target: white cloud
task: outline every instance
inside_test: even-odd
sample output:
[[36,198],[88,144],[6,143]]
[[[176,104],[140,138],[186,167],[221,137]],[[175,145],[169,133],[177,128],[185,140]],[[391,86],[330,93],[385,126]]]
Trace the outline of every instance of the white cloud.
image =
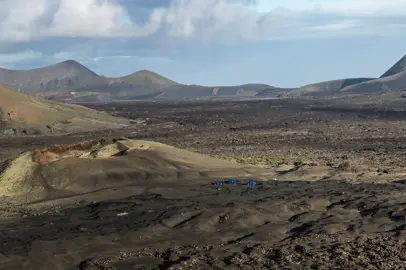
[[114,1],[103,0],[3,0],[0,3],[0,41],[22,41],[36,39],[44,37],[104,37],[127,36],[145,36],[152,33],[157,30],[149,24],[142,26],[138,26],[132,23],[126,9]]
[[125,59],[127,60],[136,61],[138,64],[143,63],[158,64],[156,63],[163,64],[168,64],[173,62],[174,61],[170,59],[165,57],[145,57],[130,55],[111,55],[109,56],[104,56],[94,57],[90,59],[91,61],[96,62],[107,60],[121,60]]
[[350,0],[308,0],[315,8],[315,9],[325,13],[352,16],[405,16],[406,2],[405,0],[356,0],[358,1]]
[[40,52],[37,52],[29,50],[21,52],[8,54],[1,54],[0,52],[0,65],[7,66],[8,64],[12,64],[16,62],[26,61],[29,60],[33,60],[41,58],[44,55]]
[[39,34],[38,31],[38,20],[43,16],[46,11],[48,7],[48,0],[36,0],[32,1],[16,0],[5,0],[0,2],[0,40],[17,40],[17,41],[29,39]]
[[58,52],[53,54],[52,57],[55,59],[60,60],[71,59],[76,56],[77,56],[77,54],[72,52],[68,52],[62,51],[63,52]]
[[115,56],[105,56],[95,57],[91,58],[92,61],[97,62],[101,60],[112,59],[129,59],[134,57],[132,56],[122,55],[119,55]]
[[387,15],[392,16],[396,15],[405,16],[404,11],[406,7],[406,0],[254,0],[255,5],[250,5],[250,8],[259,12],[264,13],[268,12],[273,9],[280,7],[284,7],[297,12],[320,12],[329,14],[344,15],[358,16],[375,15],[380,16]]
[[234,38],[251,39],[259,35],[256,25],[259,18],[258,14],[249,10],[243,6],[234,5],[225,0],[207,0],[203,1],[199,0],[195,1],[187,0],[175,0],[169,8],[161,9],[155,14],[155,18],[163,28],[168,36],[184,38],[198,38],[201,40],[218,40],[226,38]]
[[350,29],[361,26],[359,22],[355,20],[343,20],[343,21],[332,23],[325,24],[313,26],[311,26],[303,29],[310,31],[337,31]]
[[106,1],[86,0],[61,0],[59,8],[53,17],[52,25],[48,31],[49,35],[85,36],[104,36],[109,35],[114,31],[118,31],[122,20],[121,18],[125,18],[126,14],[124,9],[117,4],[110,3]]
[[[230,0],[172,0],[169,6],[152,8],[149,12],[147,21],[142,24],[134,24],[135,19],[125,5],[115,0],[0,0],[0,41],[18,41],[38,39],[46,37],[87,37],[91,38],[100,37],[143,37],[153,35],[172,38],[193,39],[208,42],[237,41],[252,41],[276,39],[305,38],[331,36],[333,31],[335,35],[344,35],[361,33],[378,34],[385,33],[386,26],[393,33],[394,29],[398,29],[399,33],[405,30],[406,24],[406,0],[387,0],[383,1],[373,0]],[[386,18],[373,32],[370,28],[371,20]],[[389,21],[388,17],[404,18],[405,24],[397,21],[397,28],[393,27],[394,22]]]

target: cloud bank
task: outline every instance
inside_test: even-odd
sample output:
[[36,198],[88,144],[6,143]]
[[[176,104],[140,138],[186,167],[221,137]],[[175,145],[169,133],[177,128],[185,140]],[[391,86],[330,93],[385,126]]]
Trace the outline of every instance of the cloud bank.
[[406,26],[406,0],[387,0],[383,1],[371,0],[307,0],[288,0],[284,1],[262,0],[176,0],[169,1],[159,0],[144,1],[134,0],[19,0],[1,0],[0,5],[0,42],[20,42],[52,37],[81,38],[134,38],[154,36],[165,38],[191,39],[204,42],[251,41],[298,38],[311,38],[323,36],[361,34],[384,34],[393,31],[399,31],[399,26]]
[[128,70],[134,69],[133,63],[145,66],[152,62],[154,68],[174,64],[172,60],[184,61],[184,49],[190,51],[201,46],[212,46],[213,50],[218,46],[232,45],[239,46],[248,46],[282,40],[292,40],[297,41],[334,38],[388,36],[406,36],[406,0],[203,0],[0,0],[0,66],[11,68],[31,68],[71,59],[79,61],[103,72],[106,68],[98,69],[104,62],[104,67],[109,67],[109,73],[119,73],[114,66],[126,65]]

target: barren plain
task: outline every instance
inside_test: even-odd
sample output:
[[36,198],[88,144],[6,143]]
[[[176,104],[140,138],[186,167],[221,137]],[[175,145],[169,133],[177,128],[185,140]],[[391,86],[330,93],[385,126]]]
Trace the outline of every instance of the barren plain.
[[[406,262],[406,170],[404,166],[406,151],[406,114],[401,97],[392,103],[380,95],[361,99],[356,97],[343,99],[281,99],[235,102],[135,103],[86,104],[91,108],[131,120],[132,124],[126,128],[51,136],[1,137],[0,142],[2,216],[0,223],[0,269],[404,269]],[[237,185],[214,185],[213,181],[237,180]],[[255,180],[256,186],[247,186],[248,180]],[[22,172],[28,163],[32,170]]]

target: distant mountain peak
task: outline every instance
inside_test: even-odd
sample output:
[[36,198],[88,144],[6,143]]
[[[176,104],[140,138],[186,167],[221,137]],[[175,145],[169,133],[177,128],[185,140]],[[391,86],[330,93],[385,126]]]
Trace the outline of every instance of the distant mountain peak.
[[406,71],[406,55],[405,55],[397,62],[387,71],[383,74],[380,78],[388,77],[404,71]]
[[5,86],[22,92],[29,93],[48,91],[75,89],[81,87],[99,79],[99,76],[91,70],[78,62],[73,60],[68,60],[63,62],[53,64],[48,66],[24,70],[6,70],[0,69],[0,84],[5,85]]
[[158,76],[164,78],[164,77],[155,72],[145,69],[143,69],[129,75],[129,76],[136,75],[152,76]]
[[77,73],[78,76],[81,76],[85,74],[88,76],[93,77],[98,77],[98,75],[94,72],[82,64],[74,60],[68,60],[49,66],[44,68],[52,68],[56,70],[61,69],[68,69],[73,71]]
[[144,70],[140,70],[134,73],[155,73],[151,71],[146,69],[142,69]]
[[[72,68],[85,69],[90,71],[87,67],[80,63],[74,60],[67,60],[62,62],[54,64],[53,66],[63,66]],[[51,66],[52,68],[52,65]]]
[[77,64],[82,65],[80,63],[74,60],[67,60],[60,63],[71,64]]
[[175,85],[180,84],[167,78],[157,73],[153,72],[149,70],[144,69],[142,70],[141,70],[123,77],[117,78],[118,79],[123,82],[126,82],[132,84],[138,84],[142,85],[149,84],[173,85]]

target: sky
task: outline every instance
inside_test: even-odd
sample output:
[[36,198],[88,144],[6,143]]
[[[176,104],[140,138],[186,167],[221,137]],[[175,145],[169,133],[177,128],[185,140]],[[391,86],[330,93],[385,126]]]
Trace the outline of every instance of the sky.
[[69,60],[76,60],[101,75],[115,77],[122,76],[144,69],[153,71],[181,83],[217,86],[250,83],[262,83],[282,87],[294,87],[327,80],[360,77],[379,77],[406,53],[406,0],[29,0],[0,0],[0,67],[11,69],[31,69]]

